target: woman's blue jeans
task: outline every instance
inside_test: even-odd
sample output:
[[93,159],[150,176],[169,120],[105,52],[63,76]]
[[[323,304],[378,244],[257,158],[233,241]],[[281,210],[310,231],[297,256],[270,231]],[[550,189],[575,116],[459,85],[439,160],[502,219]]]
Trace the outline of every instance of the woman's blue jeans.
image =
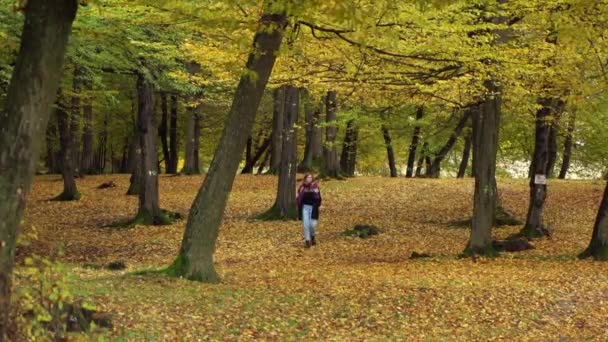
[[311,237],[316,235],[316,228],[319,221],[312,218],[313,209],[313,205],[303,205],[302,217],[304,229],[304,236],[306,241],[311,241]]

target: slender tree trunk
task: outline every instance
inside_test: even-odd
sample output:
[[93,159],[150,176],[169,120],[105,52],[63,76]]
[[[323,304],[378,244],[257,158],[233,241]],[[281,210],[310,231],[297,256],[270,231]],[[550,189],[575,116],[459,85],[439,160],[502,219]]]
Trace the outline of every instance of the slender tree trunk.
[[128,136],[126,139],[125,137],[125,142],[122,151],[122,155],[121,160],[120,167],[118,172],[122,174],[128,173],[129,171],[129,148],[130,144]]
[[543,107],[537,111],[536,115],[535,134],[535,145],[532,165],[533,173],[530,178],[530,198],[527,219],[524,227],[520,233],[529,238],[541,237],[548,234],[543,222],[543,211],[547,193],[548,164],[549,158],[549,142],[551,127],[554,115],[557,111],[561,101],[554,99],[546,99],[541,101]]
[[21,38],[21,45],[11,79],[3,109],[0,113],[0,303],[0,341],[10,340],[7,335],[11,298],[12,276],[17,237],[27,195],[30,189],[41,143],[44,135],[52,103],[56,97],[62,72],[64,55],[71,27],[77,8],[77,2],[73,0],[30,0],[24,5],[25,18]]
[[72,140],[71,147],[75,176],[79,177],[83,175],[80,165],[81,155],[79,134],[80,128],[80,122],[82,114],[81,100],[83,84],[83,72],[77,65],[74,70],[73,79],[73,91],[75,95],[72,98],[71,107],[69,111],[70,117],[70,135]]
[[385,144],[387,151],[387,156],[390,173],[390,177],[397,177],[398,175],[395,159],[394,152],[392,145],[392,141],[389,130],[388,129],[384,124],[381,129],[382,129],[383,136]]
[[171,164],[170,157],[168,139],[168,109],[167,96],[166,92],[160,92],[161,102],[161,121],[158,130],[158,134],[160,138],[162,147],[163,156],[165,167],[165,171],[167,174]]
[[336,139],[338,130],[337,123],[337,116],[336,109],[337,111],[336,92],[334,91],[328,91],[325,99],[326,107],[326,136],[324,148],[324,165],[322,173],[324,177],[336,178],[340,178],[340,165],[337,152]]
[[181,172],[187,175],[191,175],[200,174],[199,154],[200,134],[200,105],[189,109],[189,114],[186,135],[186,149],[184,166]]
[[57,124],[58,120],[56,116],[56,111],[51,112],[51,118],[47,126],[46,135],[46,156],[45,163],[47,168],[47,172],[51,174],[57,174],[61,173],[62,168],[61,163],[61,156],[59,151],[55,148],[58,143],[59,139],[59,134]]
[[73,132],[71,122],[70,115],[59,103],[56,110],[58,121],[58,125],[60,136],[60,150],[62,158],[62,167],[63,189],[62,193],[55,198],[55,200],[64,201],[78,200],[80,197],[75,180],[76,169],[73,148],[75,139],[73,139]]
[[466,170],[468,166],[470,156],[472,141],[472,132],[468,132],[466,136],[465,137],[465,141],[462,159],[460,164],[458,173],[457,178],[464,178],[466,173]]
[[415,177],[419,178],[420,177],[422,176],[422,171],[424,164],[424,157],[425,156],[421,155],[418,160],[416,169],[415,173]]
[[298,171],[303,173],[313,171],[315,162],[318,161],[315,157],[315,144],[320,141],[319,130],[317,126],[320,113],[319,109],[314,106],[310,95],[306,89],[302,88],[301,90],[305,116],[305,135],[306,139],[303,159],[298,167]]
[[280,167],[281,152],[283,137],[282,138],[284,115],[283,111],[285,107],[285,86],[282,86],[275,89],[273,92],[274,105],[273,106],[272,137],[271,148],[270,167],[269,174],[277,174]]
[[[408,178],[412,178],[414,169],[414,164],[416,160],[416,152],[420,140],[421,128],[418,124],[424,115],[424,108],[421,106],[419,106],[416,113],[416,120],[417,124],[414,129],[412,137],[412,141],[409,148],[409,152],[407,164],[406,177]],[[418,172],[416,172],[416,176],[420,176]],[[421,165],[421,163],[418,164]]]
[[98,141],[97,162],[97,174],[103,174],[106,168],[108,137],[108,126],[109,116],[107,113],[105,117],[104,117],[102,129],[99,133]]
[[558,148],[557,141],[557,135],[559,128],[557,122],[553,122],[550,127],[549,131],[548,142],[548,157],[546,174],[549,179],[554,177],[555,163],[556,165],[557,159]]
[[276,199],[273,206],[264,216],[270,219],[281,219],[286,220],[291,219],[296,220],[298,216],[296,201],[296,192],[297,152],[297,134],[295,126],[297,124],[299,108],[299,89],[293,86],[289,85],[285,87],[285,107],[283,110],[283,141],[281,149],[282,153],[278,181],[278,187]]
[[564,148],[562,164],[559,176],[559,179],[566,179],[567,173],[568,173],[571,161],[573,142],[573,136],[575,128],[576,120],[576,116],[573,111],[569,116],[568,126],[567,133],[564,144]]
[[255,153],[246,164],[243,169],[241,173],[244,174],[249,174],[253,173],[253,170],[255,166],[264,153],[267,151],[270,145],[271,141],[271,136],[268,136],[258,148]]
[[131,173],[130,180],[130,185],[126,195],[139,195],[141,187],[141,157],[142,151],[140,145],[140,140],[139,131],[135,126],[134,132],[129,145],[129,169]]
[[251,163],[252,155],[253,143],[253,139],[251,135],[250,135],[247,140],[245,151],[245,165]]
[[269,161],[271,152],[270,151],[268,148],[266,153],[264,157],[258,166],[258,168],[256,174],[259,175],[263,174],[263,172],[267,165]]
[[496,159],[498,147],[501,107],[501,90],[495,81],[486,81],[485,85],[491,95],[487,96],[481,106],[473,109],[474,122],[475,159],[477,157],[475,175],[474,206],[470,239],[465,250],[466,254],[494,255],[495,251],[492,246],[491,233],[494,221],[497,198],[496,180],[495,176],[496,166]]
[[[92,122],[93,118],[91,93],[89,93],[84,98],[83,112],[84,124],[82,138],[82,153],[80,161],[81,165],[80,169],[83,174],[90,174],[94,173],[94,163],[93,140],[93,126]],[[84,81],[83,83],[86,90],[90,92],[92,89],[92,83],[89,81]]]
[[165,224],[169,223],[167,217],[162,213],[159,203],[158,168],[158,159],[156,141],[157,135],[157,131],[154,118],[154,90],[152,84],[147,80],[143,74],[138,74],[137,79],[138,105],[138,122],[137,127],[139,135],[139,146],[141,150],[140,171],[140,175],[141,185],[139,193],[139,208],[134,223],[147,225],[154,224]]
[[[217,282],[218,278],[213,261],[216,242],[224,211],[247,138],[251,131],[260,102],[275,61],[282,39],[284,29],[287,23],[286,13],[266,13],[261,16],[260,27],[254,37],[253,48],[245,67],[249,72],[243,75],[237,87],[223,133],[216,151],[207,176],[192,205],[178,257],[168,271],[171,275],[184,277],[188,279],[209,282]],[[275,6],[270,6],[271,2],[265,2],[267,10]],[[256,77],[250,77],[250,73],[255,73]]]
[[358,136],[358,131],[356,126],[354,120],[350,120],[347,124],[340,161],[341,170],[344,175],[348,177],[355,177],[356,159],[357,142]]
[[177,174],[178,154],[178,148],[177,125],[178,103],[177,95],[174,94],[170,96],[171,104],[170,120],[169,137],[169,162],[167,165],[167,174]]
[[602,261],[608,261],[608,185],[607,183],[593,229],[591,241],[585,251],[579,254],[579,258],[587,258],[592,257],[597,260]]
[[440,174],[440,165],[457,141],[457,140],[464,128],[465,128],[470,116],[470,110],[466,110],[463,114],[462,118],[461,118],[453,132],[446,143],[436,155],[431,164],[430,171],[430,176],[434,178],[439,178]]
[[322,122],[321,113],[321,105],[317,104],[316,103],[313,118],[314,125],[313,126],[312,151],[313,167],[317,166],[322,164],[323,158],[323,128],[318,125]]

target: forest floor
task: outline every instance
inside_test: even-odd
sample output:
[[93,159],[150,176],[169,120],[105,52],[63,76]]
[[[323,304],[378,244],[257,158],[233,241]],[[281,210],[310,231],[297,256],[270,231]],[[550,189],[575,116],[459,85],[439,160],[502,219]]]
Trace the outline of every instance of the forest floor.
[[[273,205],[277,179],[269,176],[237,176],[217,245],[216,262],[222,281],[214,286],[156,275],[135,275],[137,271],[162,268],[173,261],[181,240],[186,220],[162,227],[106,228],[108,224],[134,216],[138,198],[124,195],[128,187],[128,175],[88,176],[77,182],[83,198],[76,202],[54,202],[48,200],[61,192],[62,184],[58,176],[36,177],[25,214],[25,232],[37,231],[38,239],[18,253],[22,256],[31,253],[58,258],[69,266],[69,290],[95,303],[99,309],[114,314],[114,328],[106,334],[113,339],[164,341],[229,340],[397,340],[420,341],[508,340],[559,341],[608,341],[608,264],[577,260],[575,256],[587,246],[603,188],[604,182],[580,181],[551,181],[545,219],[554,230],[553,238],[535,241],[536,250],[503,255],[495,259],[458,259],[467,242],[469,229],[450,226],[449,222],[468,218],[472,210],[473,180],[396,179],[367,177],[322,183],[323,203],[318,234],[319,246],[304,250],[300,222],[263,222],[252,218]],[[162,208],[186,214],[204,177],[160,177]],[[527,211],[528,189],[526,180],[498,180],[504,206],[520,220]],[[381,234],[367,239],[346,236],[341,233],[357,224],[372,224],[382,228]],[[117,260],[126,262],[127,270],[111,271],[98,267]],[[498,239],[518,231],[521,227],[499,227],[493,232]],[[413,251],[434,255],[428,259],[409,260]],[[97,186],[112,179],[118,187],[100,190]]]

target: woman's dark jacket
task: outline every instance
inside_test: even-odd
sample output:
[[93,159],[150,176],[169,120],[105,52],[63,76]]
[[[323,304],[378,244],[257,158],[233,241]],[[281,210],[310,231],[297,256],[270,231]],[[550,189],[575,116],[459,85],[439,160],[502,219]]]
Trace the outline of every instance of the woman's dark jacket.
[[302,219],[303,205],[312,205],[313,207],[312,216],[311,214],[312,219],[319,220],[319,208],[321,205],[322,199],[320,191],[318,187],[308,186],[310,187],[300,186],[297,196],[297,201],[299,214],[298,216],[300,220]]

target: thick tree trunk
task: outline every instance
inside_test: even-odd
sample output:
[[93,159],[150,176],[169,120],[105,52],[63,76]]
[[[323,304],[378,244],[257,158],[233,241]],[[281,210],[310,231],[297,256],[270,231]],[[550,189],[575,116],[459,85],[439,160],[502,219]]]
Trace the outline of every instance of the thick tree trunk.
[[169,163],[167,164],[167,168],[166,173],[171,174],[177,174],[178,156],[178,147],[177,126],[178,100],[177,95],[174,94],[170,96],[171,104],[170,120],[169,137]]
[[[301,90],[305,116],[305,139],[306,137],[304,155],[302,160],[298,167],[298,172],[304,173],[313,171],[316,162],[318,162],[317,156],[315,156],[315,148],[321,147],[320,140],[320,133],[318,127],[317,128],[320,113],[319,109],[315,107],[310,95],[306,89],[302,88]],[[318,144],[318,147],[314,146]]]
[[358,130],[355,124],[354,120],[349,120],[347,124],[343,146],[340,159],[340,165],[342,174],[348,177],[355,177],[356,160],[357,144],[358,134]]
[[578,258],[585,258],[592,257],[597,260],[604,261],[608,261],[608,184],[607,184],[596,219],[593,230],[591,240],[587,249],[580,254]]
[[138,122],[137,126],[139,138],[139,146],[141,150],[140,171],[140,175],[141,185],[139,193],[139,206],[137,215],[133,224],[142,224],[146,225],[155,224],[165,224],[169,223],[167,217],[162,213],[159,203],[158,168],[158,159],[156,141],[157,135],[157,131],[154,118],[154,90],[152,84],[147,80],[143,74],[138,74],[137,79],[138,107]]
[[564,150],[563,154],[561,170],[560,169],[559,179],[566,179],[567,173],[568,173],[571,161],[573,142],[573,136],[575,128],[576,120],[576,116],[574,112],[571,112],[569,118],[567,132],[564,144]]
[[[90,174],[94,173],[94,163],[93,140],[93,129],[92,120],[93,122],[92,101],[91,95],[89,92],[84,98],[83,113],[84,121],[84,125],[82,137],[82,153],[80,161],[81,165],[80,171],[84,174]],[[92,91],[92,83],[89,81],[85,81],[84,84],[86,91]]]
[[297,152],[297,134],[295,126],[297,124],[299,108],[299,89],[293,86],[289,85],[285,87],[285,107],[283,111],[283,131],[282,133],[283,141],[281,149],[282,153],[279,171],[277,196],[274,205],[268,212],[262,215],[267,219],[273,219],[294,220],[298,218],[296,199],[296,192]]
[[21,39],[21,44],[9,86],[4,107],[0,115],[0,218],[0,296],[0,341],[8,340],[7,333],[11,299],[12,275],[17,236],[27,196],[30,189],[41,143],[45,132],[51,105],[56,97],[62,70],[65,51],[71,27],[77,8],[77,2],[73,0],[29,0],[24,7],[25,19]]
[[326,136],[324,148],[324,160],[322,174],[324,177],[337,178],[341,177],[340,174],[340,165],[337,152],[336,139],[338,130],[337,123],[337,116],[336,109],[337,111],[336,92],[334,91],[328,91],[325,99],[326,109]]
[[440,164],[445,158],[449,152],[453,147],[464,128],[465,128],[471,114],[470,110],[466,110],[463,114],[461,118],[453,132],[446,143],[436,155],[431,164],[430,169],[429,175],[434,178],[439,178],[440,174]]
[[471,233],[469,241],[465,250],[465,254],[494,255],[495,251],[492,246],[492,240],[491,233],[494,221],[497,198],[496,180],[495,176],[496,166],[496,159],[498,147],[501,107],[501,90],[494,81],[486,81],[485,85],[490,94],[486,98],[480,107],[473,108],[475,154],[476,160],[474,200],[474,204]]
[[278,174],[280,166],[281,151],[283,138],[282,136],[284,115],[283,111],[285,107],[285,86],[281,86],[273,91],[273,106],[272,137],[271,148],[270,167],[269,174]]
[[[420,139],[421,127],[417,124],[414,129],[412,137],[412,141],[409,148],[409,152],[407,164],[406,177],[409,178],[413,178],[414,164],[416,160],[416,152]],[[424,114],[424,108],[420,105],[417,110],[416,117],[416,121],[417,123],[423,118]],[[416,176],[420,175],[417,169],[416,171]],[[418,164],[420,167],[421,163]]]
[[[247,138],[251,131],[260,102],[275,61],[281,42],[284,29],[287,23],[287,16],[283,13],[264,13],[261,19],[260,26],[254,38],[253,49],[249,56],[245,69],[248,73],[243,75],[237,87],[223,133],[216,151],[207,176],[192,205],[178,257],[168,271],[171,275],[184,277],[188,279],[209,282],[218,282],[218,277],[214,267],[213,258],[217,238],[224,211]],[[250,73],[255,73],[256,77],[250,77]],[[265,3],[269,7],[270,3]]]
[[243,174],[249,174],[253,173],[253,169],[260,159],[268,149],[270,146],[271,140],[271,136],[270,136],[266,138],[263,142],[258,148],[253,156],[249,159],[241,172]]
[[189,114],[186,135],[186,149],[184,166],[181,172],[187,175],[191,175],[200,174],[199,155],[200,133],[200,106],[189,109]]
[[381,129],[382,129],[383,136],[387,152],[387,157],[390,173],[390,177],[396,177],[399,175],[398,174],[395,161],[394,150],[392,146],[392,141],[389,130],[388,129],[384,124]]
[[543,223],[543,213],[544,205],[547,195],[547,185],[549,156],[550,134],[553,118],[558,111],[561,101],[556,99],[546,99],[541,101],[543,107],[537,111],[536,115],[535,134],[535,144],[532,165],[533,172],[530,178],[530,197],[527,218],[525,225],[521,232],[521,234],[529,238],[535,238],[547,235],[547,230]]
[[64,201],[78,200],[80,197],[75,180],[76,170],[75,166],[76,160],[74,159],[75,155],[73,151],[74,141],[72,127],[69,113],[58,103],[56,111],[58,120],[58,125],[60,136],[60,151],[62,158],[62,166],[63,192],[55,198],[55,200]]
[[457,178],[464,178],[466,173],[466,170],[468,166],[470,156],[472,141],[472,132],[468,132],[468,133],[465,137],[465,141],[462,159],[460,164],[458,173]]
[[162,148],[163,156],[165,167],[166,174],[170,168],[170,157],[168,139],[168,109],[167,96],[166,92],[160,92],[161,104],[161,121],[158,130],[158,134],[160,138]]

